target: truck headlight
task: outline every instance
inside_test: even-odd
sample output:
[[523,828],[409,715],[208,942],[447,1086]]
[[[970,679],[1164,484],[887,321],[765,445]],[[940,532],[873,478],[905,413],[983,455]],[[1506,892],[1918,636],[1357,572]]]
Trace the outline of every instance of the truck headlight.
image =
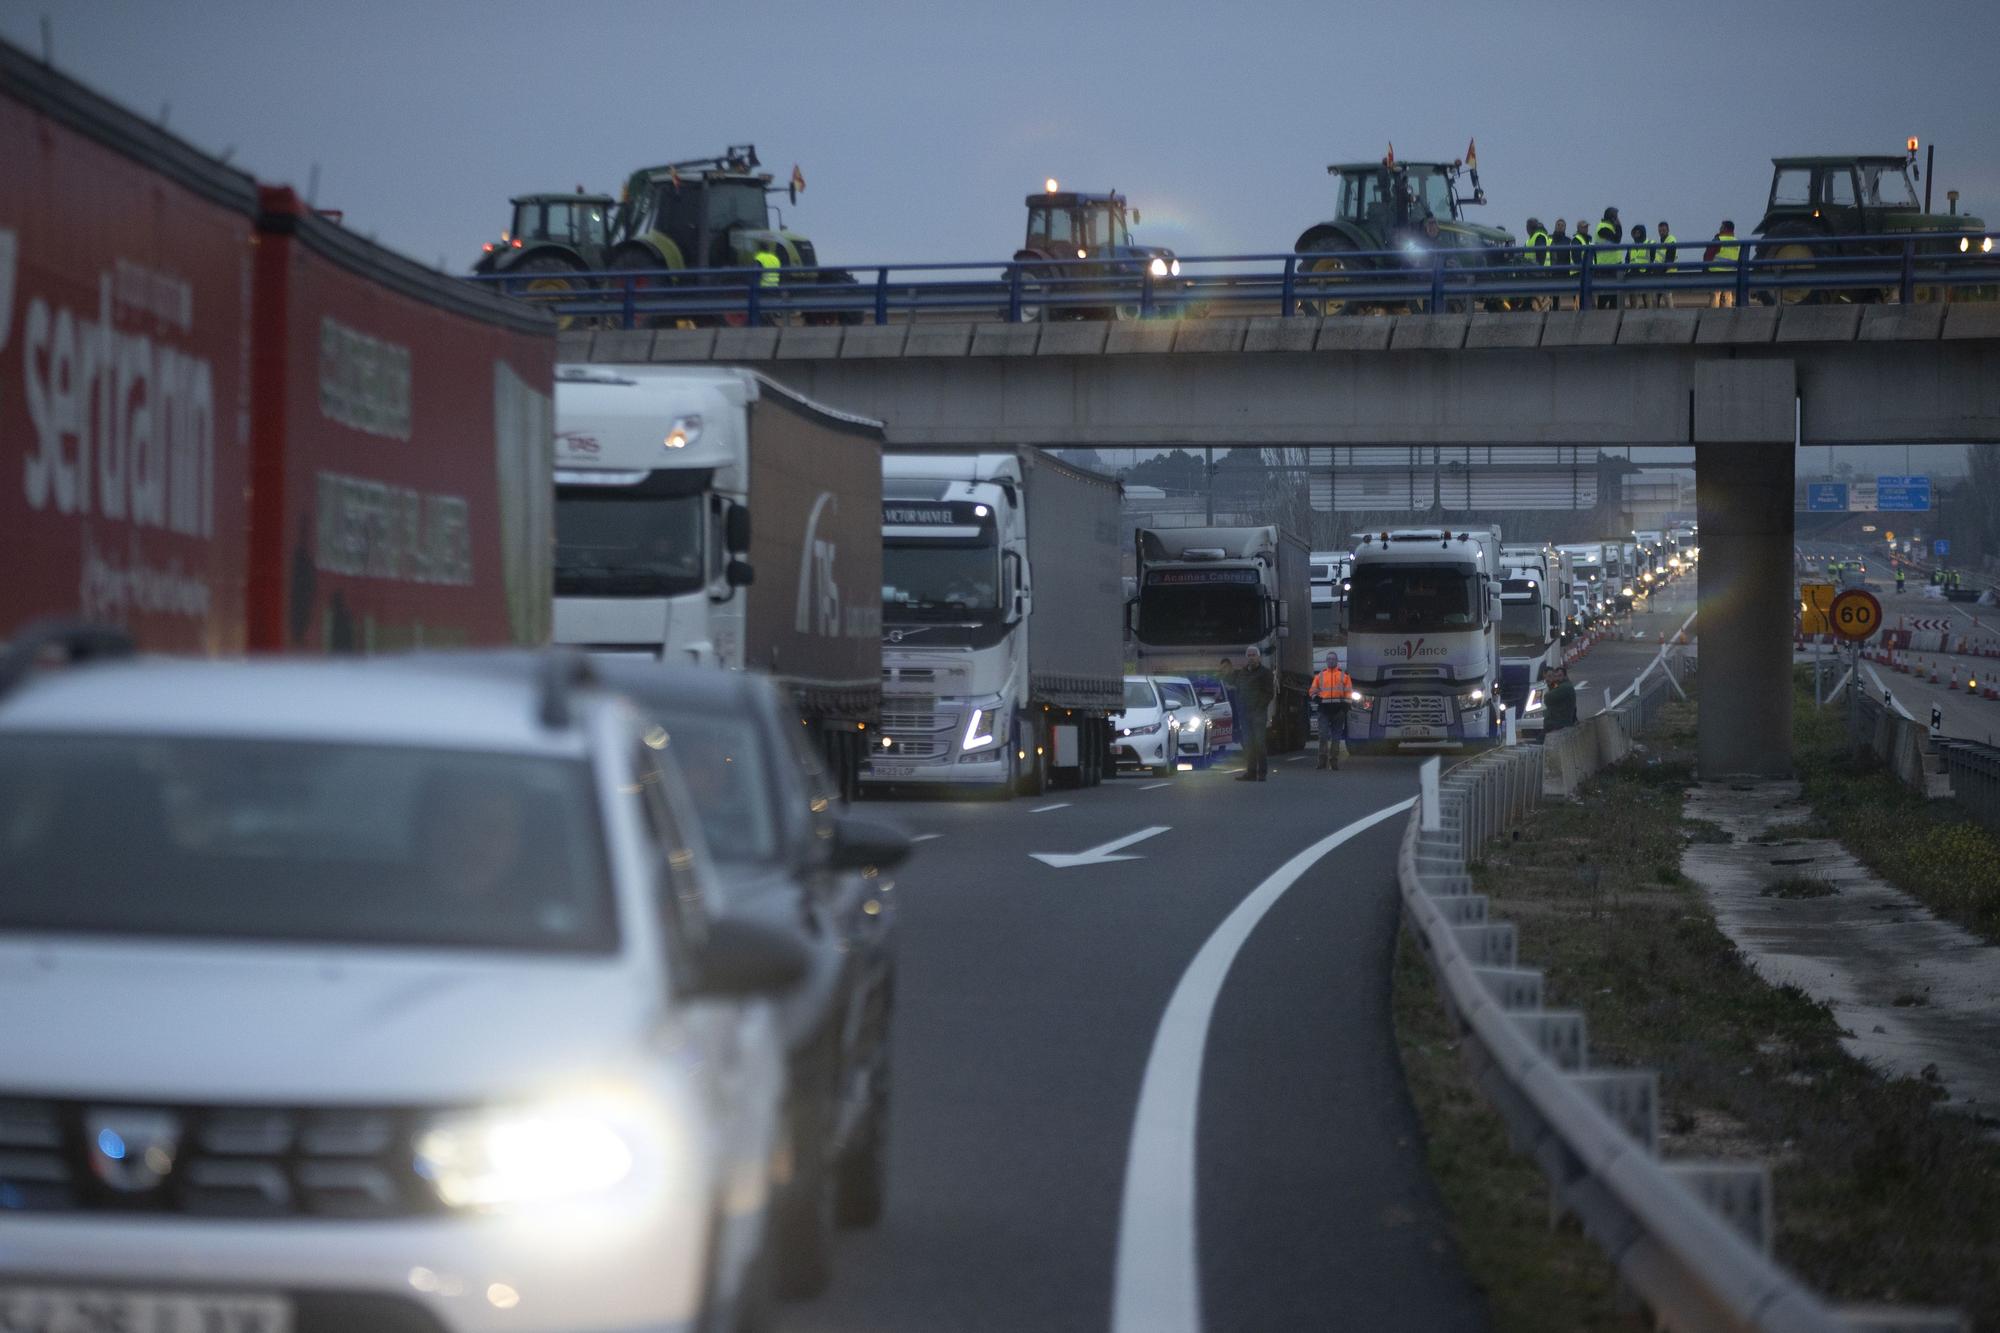
[[1350,690],[1349,701],[1352,706],[1363,711],[1371,711],[1374,700],[1373,696],[1358,689]]
[[692,414],[675,418],[668,433],[663,440],[664,447],[671,449],[679,449],[698,442],[701,436],[703,423],[701,415]]
[[992,728],[992,724],[996,717],[996,710],[974,708],[972,712],[962,740],[962,751],[971,752],[997,744]]
[[1169,269],[1166,259],[1156,256],[1149,261],[1149,272],[1156,277],[1164,277],[1169,276]]
[[477,1209],[541,1203],[610,1191],[632,1175],[636,1160],[632,1131],[633,1107],[602,1103],[593,1099],[441,1115],[418,1135],[414,1144],[414,1170],[430,1182],[440,1201],[451,1208]]
[[1543,686],[1535,685],[1530,688],[1523,711],[1523,716],[1540,711],[1543,707]]
[[1470,690],[1461,692],[1456,696],[1457,705],[1461,711],[1479,706],[1485,702],[1487,698],[1486,690],[1476,687]]

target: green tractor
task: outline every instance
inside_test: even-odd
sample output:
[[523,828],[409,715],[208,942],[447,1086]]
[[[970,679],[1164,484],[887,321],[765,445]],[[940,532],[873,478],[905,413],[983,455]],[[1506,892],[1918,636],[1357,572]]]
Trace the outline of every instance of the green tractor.
[[[1928,192],[1921,204],[1916,190],[1918,140],[1910,138],[1905,154],[1805,156],[1773,159],[1774,175],[1766,212],[1756,229],[1755,256],[1777,260],[1806,273],[1823,258],[1854,256],[1901,257],[1899,242],[1836,243],[1829,237],[1935,234],[1919,246],[1919,256],[1977,250],[1990,255],[1993,245],[1980,218],[1957,213],[1953,191],[1953,211],[1943,215],[1930,212]],[[1811,301],[1868,302],[1897,300],[1897,288],[1796,288],[1781,288],[1761,299],[1787,304]],[[1935,299],[1943,294],[1920,288],[1919,300]]]
[[[767,195],[785,193],[794,204],[803,182],[796,169],[789,185],[775,185],[771,173],[761,171],[754,145],[732,145],[721,155],[640,169],[629,176],[613,219],[608,267],[613,270],[659,270],[665,275],[689,269],[755,268],[759,242],[766,242],[778,259],[781,284],[854,282],[851,274],[785,272],[789,269],[813,269],[820,263],[810,239],[786,228],[767,203]],[[807,322],[834,321],[836,317],[808,314]],[[697,322],[741,322],[741,315],[718,321],[710,316]],[[702,285],[721,285],[719,280],[705,280]]]
[[[1335,276],[1360,270],[1429,269],[1431,251],[1440,248],[1481,250],[1486,254],[1453,256],[1446,261],[1451,268],[1504,265],[1519,262],[1505,252],[1519,242],[1505,230],[1477,225],[1465,219],[1464,208],[1486,203],[1475,162],[1401,162],[1390,155],[1376,162],[1328,165],[1327,172],[1340,180],[1336,217],[1307,229],[1294,243],[1302,289],[1309,295],[1298,303],[1305,313],[1332,314],[1387,310],[1380,301],[1349,301],[1337,286],[1313,288],[1312,275]],[[1461,197],[1456,186],[1462,172],[1469,176],[1473,194]],[[1393,257],[1367,256],[1368,252],[1395,252]]]
[[[609,222],[613,201],[609,196],[588,194],[579,187],[575,193],[544,193],[521,195],[510,200],[513,220],[498,242],[486,242],[473,269],[474,274],[519,275],[524,282],[503,284],[513,294],[528,295],[533,299],[558,298],[575,290],[576,276],[604,267],[609,244]],[[576,322],[571,316],[559,320],[566,327]]]

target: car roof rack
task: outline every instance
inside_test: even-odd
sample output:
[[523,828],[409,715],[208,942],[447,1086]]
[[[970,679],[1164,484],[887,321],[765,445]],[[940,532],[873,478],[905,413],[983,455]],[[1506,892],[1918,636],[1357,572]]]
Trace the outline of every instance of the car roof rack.
[[137,655],[136,643],[124,628],[88,622],[56,619],[32,622],[0,648],[0,699],[11,693],[38,668],[51,661],[74,665],[96,660],[129,658]]

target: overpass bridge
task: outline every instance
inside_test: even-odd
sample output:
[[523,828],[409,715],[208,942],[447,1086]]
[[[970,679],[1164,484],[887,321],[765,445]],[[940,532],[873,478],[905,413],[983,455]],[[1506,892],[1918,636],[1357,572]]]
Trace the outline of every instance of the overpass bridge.
[[810,396],[885,420],[892,442],[1050,446],[1290,446],[1411,444],[1693,446],[1703,550],[1699,610],[1708,690],[1700,720],[1700,763],[1705,774],[1778,774],[1789,770],[1794,444],[2000,443],[2000,303],[1937,303],[1674,309],[1020,323],[1002,322],[564,331],[564,359],[619,363],[726,363],[753,367]]

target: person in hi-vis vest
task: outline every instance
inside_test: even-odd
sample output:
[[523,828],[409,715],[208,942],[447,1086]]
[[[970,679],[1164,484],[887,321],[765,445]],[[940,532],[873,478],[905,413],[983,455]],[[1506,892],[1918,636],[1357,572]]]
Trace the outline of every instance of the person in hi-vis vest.
[[1342,669],[1337,651],[1329,650],[1326,655],[1324,668],[1315,675],[1309,693],[1318,710],[1319,740],[1319,770],[1338,769],[1354,682],[1352,677]]

